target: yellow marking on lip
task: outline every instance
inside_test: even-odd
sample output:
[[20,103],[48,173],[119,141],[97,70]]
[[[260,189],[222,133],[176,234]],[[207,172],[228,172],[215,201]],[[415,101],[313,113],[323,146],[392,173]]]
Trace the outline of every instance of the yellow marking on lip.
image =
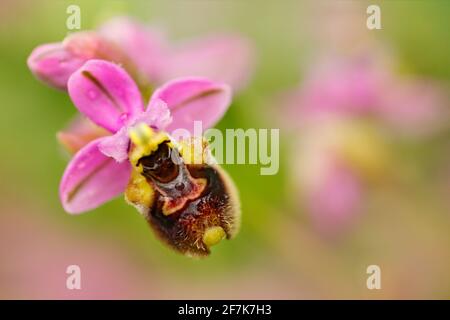
[[210,227],[205,230],[202,240],[204,244],[208,247],[214,246],[214,245],[218,244],[221,240],[225,238],[226,234],[223,228],[219,226],[213,226],[215,227]]
[[131,176],[131,178],[125,191],[125,199],[131,204],[140,206],[142,208],[148,208],[152,207],[154,195],[154,191],[152,187],[142,175],[137,171],[133,169]]

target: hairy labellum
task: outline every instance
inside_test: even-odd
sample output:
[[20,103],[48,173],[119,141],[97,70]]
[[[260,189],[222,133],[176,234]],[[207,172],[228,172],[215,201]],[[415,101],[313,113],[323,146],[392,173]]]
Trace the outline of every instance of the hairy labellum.
[[210,247],[220,242],[223,238],[230,239],[238,232],[240,221],[240,214],[239,201],[234,184],[228,175],[220,166],[210,163],[202,157],[200,163],[194,163],[186,157],[190,153],[185,151],[191,146],[188,141],[183,147],[175,146],[165,134],[153,134],[152,139],[148,139],[140,146],[141,141],[132,140],[137,145],[130,158],[135,170],[125,193],[127,201],[135,206],[144,216],[152,228],[162,240],[175,250],[189,256],[207,256],[210,252]]

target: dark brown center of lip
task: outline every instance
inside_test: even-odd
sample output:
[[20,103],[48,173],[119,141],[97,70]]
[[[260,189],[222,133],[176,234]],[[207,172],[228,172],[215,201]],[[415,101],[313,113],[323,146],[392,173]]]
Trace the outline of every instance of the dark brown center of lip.
[[172,159],[173,152],[178,152],[174,149],[171,149],[167,144],[167,142],[164,142],[159,145],[157,150],[150,155],[142,158],[138,161],[138,165],[141,164],[143,169],[143,175],[147,178],[154,179],[162,183],[167,183],[175,179],[178,175],[178,171],[179,169]]

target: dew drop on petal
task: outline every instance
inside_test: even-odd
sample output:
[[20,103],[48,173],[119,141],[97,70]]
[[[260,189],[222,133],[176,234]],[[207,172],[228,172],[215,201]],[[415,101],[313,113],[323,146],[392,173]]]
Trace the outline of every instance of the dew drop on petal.
[[98,96],[98,92],[96,90],[90,89],[92,90],[89,90],[87,94],[90,99],[93,100],[97,98]]
[[120,119],[122,123],[126,122],[128,120],[129,114],[127,113],[123,113],[122,115],[121,113]]

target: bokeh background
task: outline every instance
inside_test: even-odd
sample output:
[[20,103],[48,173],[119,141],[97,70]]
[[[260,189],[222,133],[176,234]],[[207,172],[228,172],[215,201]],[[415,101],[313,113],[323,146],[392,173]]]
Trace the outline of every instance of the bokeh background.
[[[208,1],[204,0],[146,1],[23,1],[1,0],[0,5],[0,98],[2,109],[0,135],[0,299],[84,298],[141,299],[257,299],[366,298],[371,299],[450,298],[450,139],[447,92],[450,74],[449,5],[448,1],[324,1]],[[26,66],[26,60],[32,49],[42,43],[60,41],[66,36],[66,7],[77,3],[81,9],[83,31],[94,28],[107,18],[117,15],[128,15],[162,28],[175,40],[222,31],[233,31],[249,39],[255,47],[255,71],[248,86],[239,93],[218,128],[280,128],[280,172],[273,176],[260,176],[258,165],[225,165],[240,190],[243,215],[242,229],[238,237],[214,247],[210,257],[200,260],[190,259],[171,251],[157,240],[142,217],[120,198],[86,214],[71,217],[62,210],[57,193],[59,181],[68,159],[56,141],[55,134],[77,113],[67,94],[48,88],[36,80]],[[444,97],[426,106],[437,111],[438,124],[433,122],[426,135],[403,135],[392,130],[383,136],[384,153],[389,153],[385,165],[390,169],[374,172],[382,183],[365,183],[362,204],[350,216],[352,222],[330,233],[320,227],[309,204],[308,190],[297,171],[313,171],[314,162],[296,161],[310,151],[297,141],[304,139],[320,140],[321,132],[335,128],[322,125],[306,134],[292,121],[302,116],[285,101],[292,91],[301,90],[309,75],[323,67],[318,58],[356,60],[364,52],[374,54],[376,61],[389,60],[389,71],[396,75],[393,82],[411,78],[427,79]],[[367,4],[378,3],[382,11],[382,30],[369,31],[365,26]],[[66,290],[66,267],[73,264],[80,265],[82,274],[82,290]],[[366,268],[373,264],[379,265],[382,272],[382,290],[368,290]],[[370,159],[377,158],[377,147],[368,141]],[[384,127],[368,115],[364,115],[371,128]],[[314,198],[318,203],[327,201],[331,191]],[[420,133],[423,129],[419,121],[415,126]],[[420,96],[421,88],[409,92]],[[414,98],[399,103],[410,103]],[[350,122],[360,123],[351,117]]]

